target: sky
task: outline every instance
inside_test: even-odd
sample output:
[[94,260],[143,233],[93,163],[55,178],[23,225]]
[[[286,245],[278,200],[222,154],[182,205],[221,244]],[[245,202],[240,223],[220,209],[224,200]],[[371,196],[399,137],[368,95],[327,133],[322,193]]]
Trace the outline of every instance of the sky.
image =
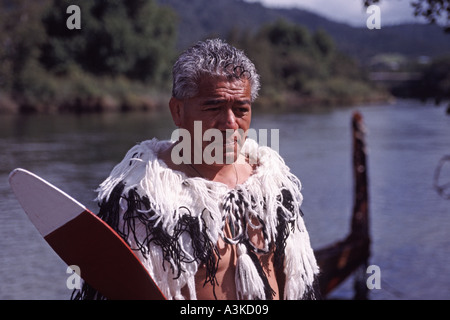
[[[308,10],[325,17],[338,22],[343,22],[353,26],[361,27],[366,25],[366,22],[370,14],[366,13],[366,9],[363,5],[363,0],[245,0],[249,2],[259,2],[268,7],[279,7],[288,8],[293,7]],[[381,0],[379,4],[381,17],[381,25],[389,25],[407,22],[420,22],[421,20],[414,16],[411,4],[411,0]]]

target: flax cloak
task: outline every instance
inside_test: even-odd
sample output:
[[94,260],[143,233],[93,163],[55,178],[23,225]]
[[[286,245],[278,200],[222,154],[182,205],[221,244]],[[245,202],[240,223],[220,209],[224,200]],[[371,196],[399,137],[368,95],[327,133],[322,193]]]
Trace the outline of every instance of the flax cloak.
[[[314,299],[317,293],[317,277],[319,270],[300,209],[303,199],[300,180],[291,173],[281,157],[269,147],[260,146],[253,140],[247,139],[241,151],[249,162],[255,166],[253,174],[242,184],[230,189],[224,184],[196,177],[187,177],[184,173],[170,169],[157,155],[170,146],[174,141],[161,141],[153,139],[139,143],[128,151],[124,158],[112,171],[110,175],[99,187],[97,200],[100,204],[99,216],[118,232],[137,254],[167,299],[196,299],[195,275],[201,264],[207,267],[205,285],[216,285],[215,275],[220,257],[216,244],[221,237],[227,244],[237,246],[236,277],[236,294],[239,299],[271,299],[273,293],[263,269],[256,256],[274,250],[275,267],[282,268],[286,276],[285,290],[282,294],[285,299]],[[249,227],[262,230],[265,243],[264,248],[257,248],[251,242],[246,232]],[[98,293],[92,296],[85,285],[81,292],[75,293],[78,298],[98,297]],[[233,232],[231,237],[225,236],[224,229],[226,223]],[[180,289],[187,286],[190,295],[184,298]]]

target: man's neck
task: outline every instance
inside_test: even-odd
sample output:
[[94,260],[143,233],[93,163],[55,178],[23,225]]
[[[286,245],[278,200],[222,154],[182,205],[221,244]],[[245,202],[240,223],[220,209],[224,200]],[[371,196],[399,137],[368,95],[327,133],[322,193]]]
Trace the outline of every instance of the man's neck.
[[186,163],[176,164],[172,161],[171,154],[173,146],[163,151],[158,155],[161,160],[163,160],[170,169],[180,171],[190,177],[200,177],[208,180],[222,183],[226,185],[230,188],[234,188],[238,184],[244,183],[252,174],[252,168],[246,161],[244,155],[239,155],[236,161],[231,164],[208,164],[204,163],[198,164]]

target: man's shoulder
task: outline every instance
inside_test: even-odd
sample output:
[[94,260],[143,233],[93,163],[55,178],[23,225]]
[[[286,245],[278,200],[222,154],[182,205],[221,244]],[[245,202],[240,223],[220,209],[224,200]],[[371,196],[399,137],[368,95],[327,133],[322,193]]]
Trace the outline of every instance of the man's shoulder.
[[130,153],[131,150],[140,149],[142,153],[143,152],[156,155],[157,156],[161,150],[167,149],[169,146],[173,144],[173,141],[167,140],[160,140],[156,138],[145,140],[139,142],[130,149],[127,153]]
[[172,141],[155,139],[141,141],[129,149],[123,158],[112,170],[110,174],[97,190],[99,194],[98,198],[108,198],[114,187],[121,183],[125,185],[125,191],[135,186],[139,185],[141,181],[153,173],[146,168],[150,167],[155,167],[155,164],[159,163],[158,153],[164,148],[168,148],[172,143]]

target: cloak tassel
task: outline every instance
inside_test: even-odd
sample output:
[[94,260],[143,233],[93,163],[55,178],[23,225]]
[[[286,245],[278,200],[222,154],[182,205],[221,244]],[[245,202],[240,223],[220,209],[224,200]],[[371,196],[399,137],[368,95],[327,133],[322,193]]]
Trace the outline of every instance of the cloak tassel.
[[236,286],[237,297],[241,300],[246,299],[251,300],[260,299],[265,300],[265,288],[264,283],[260,276],[256,267],[250,256],[248,255],[246,246],[240,242],[237,246],[237,257],[235,278]]

